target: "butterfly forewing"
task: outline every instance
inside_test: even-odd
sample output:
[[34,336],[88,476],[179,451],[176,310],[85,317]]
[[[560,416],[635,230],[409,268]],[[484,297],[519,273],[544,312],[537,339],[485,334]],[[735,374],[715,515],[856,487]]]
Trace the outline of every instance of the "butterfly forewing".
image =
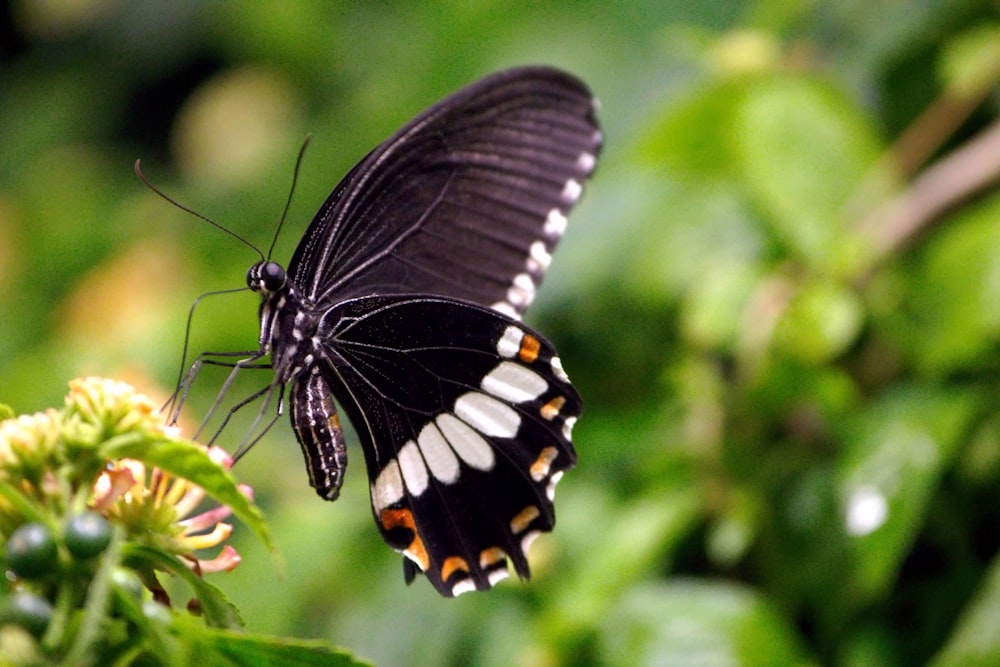
[[549,68],[521,68],[489,76],[434,105],[369,154],[338,185],[314,219],[293,256],[287,274],[277,263],[264,259],[248,271],[248,286],[262,294],[260,356],[269,352],[277,390],[289,383],[292,423],[305,456],[310,481],[320,495],[331,500],[337,497],[346,464],[346,448],[331,396],[336,399],[358,432],[365,455],[375,520],[387,543],[406,554],[407,578],[419,569],[444,596],[489,587],[507,574],[508,561],[521,577],[528,577],[527,545],[555,524],[553,497],[556,482],[576,462],[570,434],[582,407],[552,345],[518,321],[532,300],[599,151],[601,138],[590,93],[577,78]]
[[508,557],[521,577],[528,577],[526,546],[539,532],[551,530],[554,523],[553,495],[556,481],[576,461],[570,434],[580,410],[580,399],[566,377],[552,345],[523,325],[489,309],[454,300],[422,296],[365,297],[341,303],[327,314],[330,348],[325,375],[339,401],[349,413],[365,448],[374,517],[386,540],[419,567],[441,593],[448,596],[474,589],[486,589],[506,574]]
[[289,265],[289,276],[307,299],[331,305],[348,297],[372,294],[428,293],[466,299],[519,317],[531,301],[565,227],[566,215],[579,198],[582,185],[593,169],[601,140],[590,92],[577,78],[550,68],[523,68],[502,72],[472,84],[428,109],[369,154],[340,184],[319,211]]

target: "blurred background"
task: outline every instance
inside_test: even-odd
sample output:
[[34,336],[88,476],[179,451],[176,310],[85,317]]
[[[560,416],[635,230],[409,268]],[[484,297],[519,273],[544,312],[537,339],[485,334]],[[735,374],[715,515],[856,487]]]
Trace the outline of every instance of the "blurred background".
[[[116,377],[165,398],[176,381],[189,306],[201,292],[242,286],[254,252],[152,194],[132,173],[136,158],[156,186],[265,249],[270,242],[290,187],[296,153],[307,133],[313,136],[275,258],[285,263],[312,215],[341,176],[373,146],[442,95],[497,69],[534,62],[561,66],[587,81],[601,100],[606,149],[528,319],[556,343],[586,406],[574,436],[580,464],[559,486],[557,529],[532,548],[533,581],[444,601],[422,579],[404,587],[399,556],[384,546],[372,521],[360,450],[353,443],[346,489],[335,505],[321,502],[309,488],[299,449],[285,418],[236,467],[267,513],[286,569],[283,576],[253,536],[236,531],[242,566],[212,579],[240,607],[250,631],[329,640],[381,665],[1000,665],[1000,197],[993,190],[999,171],[1000,6],[993,0],[952,0],[567,3],[414,3],[13,0],[0,4],[0,398],[23,413],[61,404],[68,379],[88,373]],[[257,298],[248,293],[207,299],[196,311],[191,350],[255,349]],[[185,409],[189,426],[204,416],[224,375],[207,371]],[[246,395],[267,379],[245,376],[233,395]],[[222,443],[238,445],[239,424]]]

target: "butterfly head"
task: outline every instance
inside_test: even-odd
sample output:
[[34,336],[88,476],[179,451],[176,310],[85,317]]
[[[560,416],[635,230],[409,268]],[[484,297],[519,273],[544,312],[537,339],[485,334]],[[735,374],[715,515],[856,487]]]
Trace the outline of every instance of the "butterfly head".
[[265,295],[279,291],[285,286],[287,276],[284,268],[278,263],[271,261],[261,261],[250,267],[246,275],[247,284],[251,290]]

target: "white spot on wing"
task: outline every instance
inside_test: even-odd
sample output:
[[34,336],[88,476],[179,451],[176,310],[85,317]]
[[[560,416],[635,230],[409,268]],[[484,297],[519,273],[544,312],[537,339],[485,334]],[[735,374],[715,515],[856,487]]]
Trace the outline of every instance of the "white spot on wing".
[[521,542],[522,551],[527,554],[529,550],[531,545],[540,535],[540,531],[531,531],[525,535]]
[[554,356],[551,360],[550,364],[554,375],[561,380],[565,382],[569,382],[568,376],[563,368],[560,358],[558,356]]
[[568,221],[564,214],[558,209],[554,208],[549,213],[546,219],[543,229],[544,233],[550,237],[560,237],[564,234]]
[[402,499],[404,495],[404,489],[399,467],[396,459],[391,459],[378,475],[371,489],[371,496],[373,507],[377,513]]
[[554,501],[555,490],[558,483],[564,475],[564,471],[557,471],[551,475],[549,482],[547,485],[546,490],[547,496],[550,501]]
[[434,478],[443,483],[448,484],[454,483],[458,479],[460,470],[458,459],[445,438],[433,423],[428,423],[419,433],[417,441],[427,465]]
[[416,443],[410,439],[398,452],[397,459],[407,491],[414,496],[420,496],[426,489],[428,485],[428,471]]
[[484,377],[481,384],[482,389],[496,397],[514,403],[522,403],[536,398],[548,388],[548,384],[543,377],[530,369],[510,361],[503,361]]
[[526,273],[520,273],[515,276],[512,284],[507,293],[507,301],[515,307],[525,308],[531,304],[535,298],[536,288],[531,276]]
[[489,443],[478,433],[466,424],[451,414],[442,414],[435,419],[435,423],[452,448],[465,463],[476,469],[486,471],[491,470],[495,463],[494,452]]
[[490,308],[515,320],[519,320],[520,316],[515,308],[509,303],[505,301],[500,301],[491,305]]
[[581,170],[589,174],[593,169],[596,163],[596,157],[590,153],[584,152],[578,157],[577,164]]
[[528,270],[535,273],[542,273],[549,267],[552,258],[545,245],[542,241],[535,241],[530,247],[527,263]]
[[562,198],[569,203],[575,203],[580,197],[582,193],[582,185],[574,179],[569,179],[565,184],[562,193]]
[[471,578],[467,578],[460,581],[453,586],[451,591],[453,596],[457,596],[477,589],[474,582]]
[[564,421],[563,428],[563,435],[566,440],[572,442],[572,431],[577,419],[576,417],[569,417]]
[[417,565],[421,571],[425,571],[425,563],[421,561],[419,557],[411,553],[409,549],[404,549],[402,552],[404,556]]
[[480,392],[466,392],[455,401],[454,414],[466,423],[484,435],[498,437],[511,438],[515,437],[520,427],[520,418],[515,410],[497,399]]
[[519,353],[522,339],[524,334],[522,330],[514,326],[508,326],[498,341],[496,348],[501,357],[512,358]]
[[506,569],[499,569],[493,571],[488,574],[488,580],[491,586],[495,585],[501,581],[509,577],[510,572]]

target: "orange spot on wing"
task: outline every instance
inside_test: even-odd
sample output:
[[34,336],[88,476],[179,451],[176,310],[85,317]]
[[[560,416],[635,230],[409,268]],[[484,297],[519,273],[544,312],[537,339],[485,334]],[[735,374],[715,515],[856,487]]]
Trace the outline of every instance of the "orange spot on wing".
[[480,554],[479,561],[480,567],[485,569],[506,559],[506,554],[500,547],[491,547],[483,550]]
[[511,529],[514,534],[519,534],[527,529],[534,520],[540,516],[540,511],[535,505],[529,505],[514,516],[510,523]]
[[329,417],[327,421],[328,427],[332,430],[336,430],[341,428],[341,423],[338,414],[334,414]]
[[469,568],[468,564],[463,558],[456,556],[452,556],[447,558],[446,558],[441,567],[441,577],[442,581],[447,581],[451,576],[453,574],[460,571],[467,573],[469,572]]
[[540,409],[540,414],[546,421],[552,421],[560,412],[566,401],[565,397],[561,396],[557,396],[545,404]]
[[522,339],[519,351],[519,358],[526,363],[532,363],[537,359],[540,349],[540,341],[529,334],[525,334]]
[[542,450],[537,458],[530,468],[530,475],[534,481],[540,481],[544,479],[549,475],[551,464],[558,455],[558,450],[554,447],[547,447]]
[[403,528],[412,532],[413,537],[409,545],[402,552],[409,557],[424,571],[428,569],[430,564],[428,554],[420,536],[417,531],[411,510],[405,509],[386,509],[381,512],[380,519],[383,527],[387,532],[395,528]]

